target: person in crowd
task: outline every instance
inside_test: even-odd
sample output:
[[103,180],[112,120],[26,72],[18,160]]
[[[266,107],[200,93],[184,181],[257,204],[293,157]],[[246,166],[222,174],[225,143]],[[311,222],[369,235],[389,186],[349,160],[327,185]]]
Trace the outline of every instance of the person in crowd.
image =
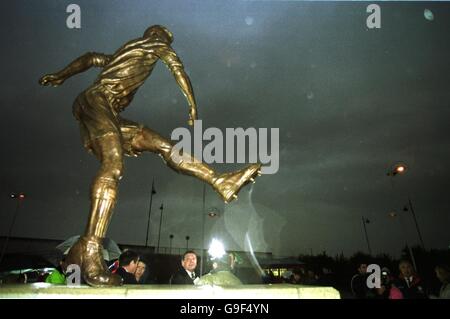
[[412,265],[410,261],[406,260],[401,260],[399,263],[399,269],[400,273],[398,278],[393,282],[394,286],[400,290],[402,294],[404,299],[423,299],[427,298],[423,283],[420,277],[414,270]]
[[308,269],[302,281],[302,284],[307,285],[318,285],[319,279],[319,277],[313,269]]
[[302,284],[303,282],[303,274],[301,270],[299,269],[294,269],[290,277],[290,283],[293,284]]
[[183,254],[181,262],[182,269],[181,269],[170,277],[170,284],[193,285],[195,280],[197,279],[197,274],[196,276],[195,270],[197,266],[197,256],[195,252],[190,249]]
[[450,267],[447,265],[442,264],[435,267],[435,272],[437,277],[442,284],[439,294],[438,298],[441,299],[450,299]]
[[274,274],[272,270],[265,270],[262,275],[262,276],[261,280],[263,284],[271,284],[276,282],[276,279]]
[[66,284],[66,276],[64,270],[65,269],[67,268],[65,262],[65,258],[62,258],[59,263],[58,267],[49,274],[45,280],[46,283],[57,284]]
[[130,250],[126,250],[120,255],[119,260],[119,267],[115,273],[120,276],[123,280],[123,284],[137,284],[136,276],[135,275],[140,258],[136,252]]
[[288,269],[282,273],[281,278],[281,283],[291,283],[291,279],[293,274],[292,270]]
[[322,267],[322,268],[320,271],[321,274],[318,279],[318,285],[323,286],[330,286],[334,287],[336,285],[336,281],[335,274],[331,269],[326,267]]
[[[391,271],[387,267],[383,267],[381,270],[381,279],[380,286],[379,288],[375,288],[374,290],[376,294],[376,299],[402,299],[403,297],[401,293],[393,284],[394,277],[391,275]],[[394,289],[394,291],[390,290]]]
[[353,294],[354,298],[361,299],[367,299],[375,297],[374,292],[368,287],[367,282],[368,275],[367,270],[367,263],[363,262],[359,262],[357,270],[357,274],[352,277],[350,285],[352,294]]
[[[245,271],[245,270],[242,266],[244,262],[241,256],[238,254],[234,252],[229,252],[228,254],[230,269],[231,273],[237,277],[244,284],[255,281],[251,277],[253,276],[252,275]],[[263,283],[262,278],[261,278],[258,283]],[[259,280],[255,278],[254,276],[255,280]]]
[[219,257],[215,257],[211,259],[212,263],[212,270],[207,274],[199,278],[195,283],[197,285],[218,285],[222,286],[227,285],[242,285],[242,281],[238,277],[232,273],[232,268],[234,264],[235,260],[233,254],[226,254]]
[[135,276],[137,283],[142,284],[146,282],[147,276],[147,264],[142,260],[140,260],[137,265]]

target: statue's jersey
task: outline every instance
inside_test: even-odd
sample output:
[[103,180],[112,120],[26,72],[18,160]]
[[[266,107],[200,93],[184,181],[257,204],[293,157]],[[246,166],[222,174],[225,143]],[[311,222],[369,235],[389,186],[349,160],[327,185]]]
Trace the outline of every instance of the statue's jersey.
[[133,98],[137,90],[144,82],[151,73],[159,58],[169,67],[173,74],[177,68],[182,68],[183,66],[176,54],[170,46],[164,42],[146,38],[140,38],[131,41],[120,48],[111,56],[104,56],[108,61],[96,80],[94,85],[100,85],[106,89],[115,109],[119,112],[129,105]]

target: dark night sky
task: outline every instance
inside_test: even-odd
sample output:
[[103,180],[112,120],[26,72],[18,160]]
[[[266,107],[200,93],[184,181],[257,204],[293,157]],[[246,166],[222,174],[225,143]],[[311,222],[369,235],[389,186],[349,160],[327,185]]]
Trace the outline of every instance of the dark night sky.
[[[381,29],[366,29],[366,3],[267,1],[46,1],[10,1],[1,3],[1,108],[0,234],[6,235],[13,218],[16,203],[8,197],[11,192],[24,191],[28,195],[18,214],[12,236],[63,239],[83,231],[87,220],[89,186],[98,166],[97,160],[82,148],[77,124],[71,113],[72,102],[95,78],[99,71],[94,69],[72,78],[59,88],[40,87],[36,81],[44,74],[56,71],[87,51],[112,53],[126,41],[139,37],[148,26],[158,23],[169,27],[176,37],[173,46],[184,63],[193,84],[204,127],[280,128],[280,167],[277,174],[261,176],[254,186],[243,190],[238,201],[225,206],[209,187],[206,196],[206,206],[219,208],[220,218],[206,221],[206,239],[216,236],[223,239],[229,249],[245,249],[244,237],[247,232],[255,250],[284,255],[325,251],[334,254],[342,251],[346,254],[367,249],[360,216],[369,218],[368,232],[373,251],[397,255],[406,241],[415,245],[418,241],[411,214],[401,210],[410,195],[427,248],[445,248],[450,245],[448,192],[450,185],[449,121],[450,117],[450,3],[381,3]],[[156,244],[159,224],[159,204],[165,204],[160,245],[169,246],[169,234],[175,234],[173,247],[185,247],[185,235],[191,236],[190,247],[201,247],[202,203],[202,182],[170,171],[154,154],[145,154],[138,158],[127,158],[125,175],[120,186],[120,195],[108,236],[120,243],[144,244],[151,182],[155,178],[157,193],[154,197],[150,234],[151,244]],[[174,128],[187,126],[187,104],[169,71],[160,62],[123,116],[141,122],[168,137]],[[81,31],[66,28],[66,6],[71,3],[80,4],[82,12]],[[391,180],[385,173],[397,161],[408,163],[408,172]],[[213,164],[220,172],[235,169],[243,164]],[[434,15],[432,22],[424,17],[424,9],[430,9]],[[390,211],[397,211],[400,218],[388,218]]]

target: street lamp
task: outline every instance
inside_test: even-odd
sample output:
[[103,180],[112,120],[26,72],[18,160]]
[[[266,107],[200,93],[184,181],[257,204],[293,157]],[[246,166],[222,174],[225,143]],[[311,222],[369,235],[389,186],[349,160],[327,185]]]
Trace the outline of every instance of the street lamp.
[[218,209],[214,207],[207,210],[206,212],[206,184],[204,184],[203,187],[203,191],[202,212],[201,214],[202,218],[202,232],[201,251],[200,270],[202,276],[204,270],[205,248],[205,222],[206,216],[213,218],[217,217],[220,215]]
[[206,184],[203,184],[202,209],[202,214],[201,212],[202,220],[202,233],[201,252],[200,271],[200,276],[202,276],[204,267],[203,268],[204,262],[204,246],[205,226],[205,218],[204,218],[206,211],[205,212],[206,194]]
[[172,252],[172,241],[174,237],[174,235],[172,234],[170,234],[169,239],[170,239],[169,244],[169,253],[171,256]]
[[[406,238],[404,238],[406,246],[407,249],[411,258],[411,260],[413,264],[414,269],[417,273],[417,267],[414,255],[412,250],[409,244],[408,243],[407,236],[403,236]],[[389,213],[388,214],[389,218],[395,219],[393,218],[399,218],[402,229],[403,227],[404,229],[402,221],[403,222],[401,215],[397,214],[397,212],[393,211]]]
[[9,198],[17,200],[16,204],[16,208],[13,217],[13,219],[10,226],[2,251],[0,255],[0,265],[3,260],[4,255],[6,251],[12,232],[14,226],[16,221],[17,216],[19,212],[20,206],[22,202],[26,197],[26,195],[22,192],[18,193],[11,193]]
[[388,215],[390,218],[394,218],[397,217],[398,214],[394,211],[390,212],[389,211]]
[[[391,184],[393,188],[393,180],[392,178],[397,175],[401,175],[407,172],[408,171],[408,167],[405,163],[401,162],[399,162],[392,166],[390,170],[386,174],[391,177]],[[408,198],[408,204],[404,206],[404,207],[403,211],[408,212],[406,211],[410,211],[413,218],[420,242],[423,249],[424,249],[424,244],[422,236],[419,227],[410,197],[409,195]]]
[[11,193],[10,196],[11,199],[17,199],[21,200],[25,199],[25,194],[23,193]]
[[216,208],[212,208],[214,209],[212,210],[211,211],[207,213],[207,216],[211,218],[218,217],[219,215],[219,214]]
[[371,221],[363,216],[362,217],[363,228],[364,230],[365,236],[368,248],[369,255],[372,255],[369,239],[367,231],[366,224],[369,224],[370,222]]
[[201,269],[201,273],[203,274],[204,266],[203,259],[204,261],[205,255],[204,257],[205,245],[205,229],[206,217],[213,219],[212,218],[220,217],[220,213],[218,209],[215,207],[210,207],[204,214],[203,212],[202,221],[202,253],[200,269]]
[[152,203],[153,195],[157,193],[156,192],[154,185],[154,178],[152,181],[152,185],[150,197],[150,203],[149,205],[148,220],[147,224],[146,239],[145,245],[147,248],[148,244],[149,231],[150,221],[151,211],[152,207]]
[[394,164],[387,173],[388,176],[392,176],[392,177],[397,175],[398,174],[403,174],[407,172],[408,168],[406,164],[401,162]]
[[185,237],[186,241],[186,250],[187,252],[189,245],[188,244],[190,237],[191,236],[187,236]]
[[163,208],[163,204],[162,202],[160,207],[161,208],[159,208],[161,212],[160,216],[160,220],[158,236],[157,248],[157,252],[159,253],[160,241],[161,229],[163,213],[164,206]]
[[408,195],[408,201],[409,209],[407,205],[404,206],[403,211],[406,211],[404,212],[410,211],[413,217],[418,235],[419,239],[421,243],[422,248],[424,249],[424,244],[423,240],[418,224],[415,213],[413,208],[412,203]]

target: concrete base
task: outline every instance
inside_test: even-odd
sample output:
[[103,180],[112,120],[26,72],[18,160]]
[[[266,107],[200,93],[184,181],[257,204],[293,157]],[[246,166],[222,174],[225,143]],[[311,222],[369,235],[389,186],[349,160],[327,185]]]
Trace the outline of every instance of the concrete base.
[[112,298],[123,299],[129,298],[134,299],[340,299],[340,295],[338,291],[330,287],[302,286],[285,284],[263,285],[217,286],[181,286],[159,285],[127,285],[119,287],[107,288],[94,288],[87,286],[70,287],[61,285],[55,285],[44,283],[37,283],[33,284],[11,285],[0,285],[0,298],[53,299],[110,299]]

